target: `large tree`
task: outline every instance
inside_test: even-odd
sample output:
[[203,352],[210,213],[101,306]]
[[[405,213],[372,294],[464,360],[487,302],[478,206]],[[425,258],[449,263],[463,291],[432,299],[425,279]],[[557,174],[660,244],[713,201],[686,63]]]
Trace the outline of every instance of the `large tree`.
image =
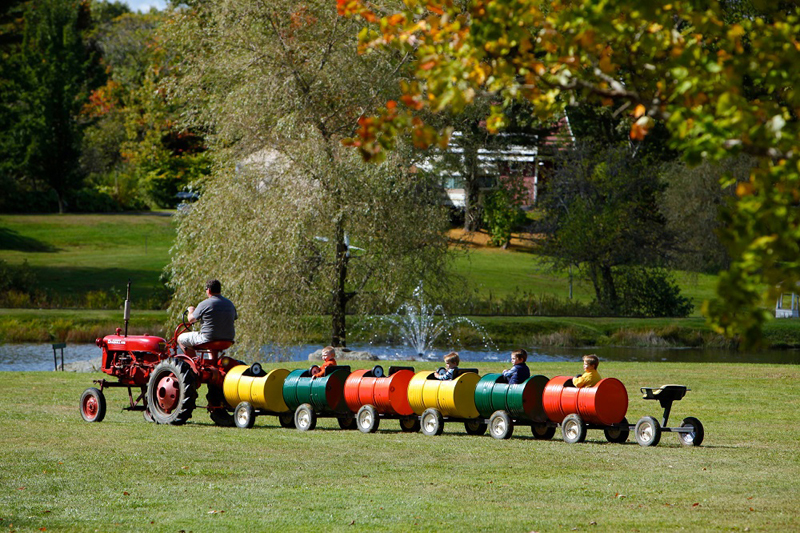
[[64,211],[66,194],[80,185],[82,178],[79,172],[80,130],[77,118],[80,109],[88,94],[92,80],[90,75],[91,57],[83,40],[83,32],[89,28],[90,17],[87,4],[73,0],[42,0],[29,4],[25,14],[25,26],[21,51],[20,94],[15,106],[20,109],[20,120],[15,128],[24,148],[21,173],[35,182],[44,184],[56,192],[60,212]]
[[661,266],[665,263],[673,244],[673,239],[666,226],[666,219],[658,210],[659,198],[664,188],[657,173],[631,154],[627,147],[602,145],[582,142],[570,150],[562,153],[558,159],[555,171],[550,177],[539,202],[544,212],[540,227],[547,236],[542,249],[556,265],[562,267],[577,266],[584,269],[594,288],[597,301],[606,312],[616,315],[624,311],[617,285],[617,267],[639,266]]
[[[469,17],[453,1],[404,0],[404,8],[392,14],[380,13],[361,0],[337,0],[341,14],[355,14],[377,23],[372,31],[362,32],[363,49],[388,47],[416,54],[416,82],[405,84],[404,109],[388,109],[365,119],[358,144],[367,156],[379,154],[391,145],[390,137],[401,128],[423,130],[432,141],[437,135],[412,119],[419,108],[462,110],[477,94],[489,92],[504,106],[522,98],[532,103],[536,114],[546,118],[571,103],[588,100],[611,106],[632,118],[631,138],[644,139],[658,119],[667,126],[673,146],[692,164],[747,153],[759,159],[747,182],[737,185],[737,201],[724,222],[723,239],[734,261],[720,277],[716,299],[704,307],[719,332],[745,334],[745,341],[758,341],[762,324],[769,315],[763,304],[783,289],[800,281],[800,211],[797,207],[800,178],[800,71],[796,67],[800,59],[800,12],[794,3],[757,0],[642,2],[638,0],[517,0],[473,0]],[[501,128],[505,121],[500,105],[487,122],[490,128]]]
[[358,118],[392,93],[404,58],[394,53],[357,54],[355,36],[362,23],[338,17],[330,1],[235,1],[195,3],[192,8],[175,12],[169,36],[181,59],[171,93],[186,102],[185,123],[206,129],[219,165],[199,202],[180,223],[177,242],[169,270],[176,293],[172,309],[176,313],[200,296],[203,278],[216,275],[240,309],[240,340],[248,346],[301,340],[305,315],[331,314],[331,344],[342,346],[346,344],[346,315],[356,302],[364,309],[375,302],[393,303],[423,279],[435,286],[446,263],[446,244],[443,235],[444,212],[435,202],[435,191],[406,170],[409,166],[398,154],[380,167],[366,166],[352,151],[341,148],[341,139],[354,134]]

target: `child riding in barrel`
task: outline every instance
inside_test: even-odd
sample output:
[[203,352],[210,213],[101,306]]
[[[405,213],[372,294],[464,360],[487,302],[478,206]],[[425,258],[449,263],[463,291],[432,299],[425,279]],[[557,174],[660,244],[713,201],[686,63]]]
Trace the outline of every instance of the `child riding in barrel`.
[[598,357],[594,354],[584,355],[583,359],[584,373],[573,378],[572,382],[574,386],[579,388],[588,387],[592,387],[599,383],[602,379],[597,370],[599,363]]

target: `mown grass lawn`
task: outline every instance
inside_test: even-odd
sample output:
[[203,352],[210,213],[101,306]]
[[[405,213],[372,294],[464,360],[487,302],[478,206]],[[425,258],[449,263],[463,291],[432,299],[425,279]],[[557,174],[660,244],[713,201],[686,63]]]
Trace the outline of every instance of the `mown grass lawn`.
[[175,237],[175,228],[169,213],[150,214],[68,215],[0,215],[0,258],[15,266],[26,260],[35,273],[41,287],[58,294],[83,293],[90,291],[108,291],[115,289],[124,293],[126,283],[130,278],[136,291],[146,291],[160,286],[159,277],[168,260],[169,252]]
[[[514,437],[506,441],[467,436],[461,424],[447,424],[441,437],[399,433],[397,421],[384,421],[376,434],[338,430],[335,420],[322,419],[317,430],[306,433],[279,427],[274,417],[260,417],[252,430],[214,427],[201,409],[185,427],[148,425],[138,413],[119,410],[128,399],[123,389],[108,390],[109,412],[102,424],[83,423],[76,409],[81,392],[103,375],[35,372],[0,373],[0,527],[12,531],[412,531],[797,531],[800,527],[798,479],[800,472],[800,368],[794,365],[639,363],[606,363],[599,368],[604,376],[621,378],[630,393],[629,420],[661,413],[656,403],[641,400],[638,387],[682,382],[693,390],[673,408],[672,424],[693,415],[705,424],[706,438],[702,447],[680,447],[674,435],[665,434],[657,448],[605,443],[601,432],[590,431],[587,443],[568,445],[557,435],[551,442],[534,441],[525,427],[517,427]],[[531,370],[550,376],[577,373],[577,363],[539,363]],[[501,369],[501,365],[481,363],[481,374]],[[437,365],[414,363],[419,370]]]

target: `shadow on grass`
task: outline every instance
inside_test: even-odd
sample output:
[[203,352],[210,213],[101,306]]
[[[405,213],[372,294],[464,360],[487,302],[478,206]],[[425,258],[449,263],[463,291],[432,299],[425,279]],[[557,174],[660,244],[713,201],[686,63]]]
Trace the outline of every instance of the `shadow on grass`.
[[123,268],[105,266],[101,264],[96,267],[40,266],[32,266],[40,287],[51,290],[58,294],[71,295],[75,293],[100,290],[105,291],[116,290],[123,294],[128,280],[132,281],[132,294],[139,298],[145,298],[153,289],[161,286],[159,279],[160,271],[138,269],[134,266]]
[[26,252],[36,252],[53,253],[59,251],[59,249],[47,243],[28,237],[22,236],[16,231],[5,228],[0,228],[0,250],[10,250]]

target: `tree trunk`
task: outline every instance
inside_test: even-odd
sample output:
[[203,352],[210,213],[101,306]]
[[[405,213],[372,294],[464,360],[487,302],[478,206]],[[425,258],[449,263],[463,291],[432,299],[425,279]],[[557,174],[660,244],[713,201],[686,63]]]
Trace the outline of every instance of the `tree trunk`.
[[335,347],[346,347],[346,309],[347,303],[350,297],[345,290],[345,283],[347,278],[348,254],[348,250],[344,240],[344,232],[343,225],[341,220],[337,220],[336,224],[335,233],[336,257],[335,256],[336,284],[333,294],[332,319],[332,332],[331,345]]
[[465,212],[464,225],[464,230],[469,232],[476,231],[480,228],[480,216],[479,195],[480,191],[478,179],[479,175],[478,146],[472,145],[467,145],[463,147],[464,167]]
[[600,270],[604,296],[604,300],[603,305],[609,310],[612,315],[617,315],[619,307],[619,304],[611,267],[604,265],[600,267]]

